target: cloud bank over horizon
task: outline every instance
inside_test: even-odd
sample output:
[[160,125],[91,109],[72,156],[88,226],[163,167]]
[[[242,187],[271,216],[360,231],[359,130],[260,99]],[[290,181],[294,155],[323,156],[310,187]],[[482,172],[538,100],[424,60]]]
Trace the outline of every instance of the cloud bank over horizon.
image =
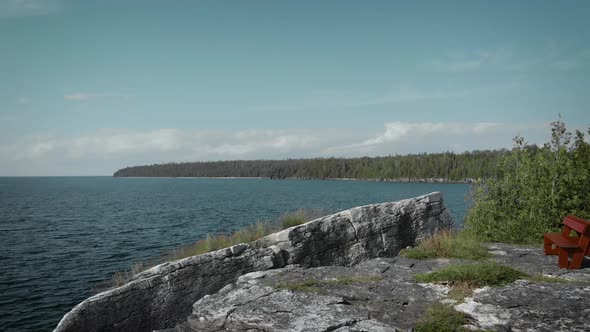
[[[31,137],[11,144],[0,144],[0,159],[4,161],[0,175],[109,175],[122,167],[157,163],[249,159],[276,159],[297,158],[383,156],[399,154],[428,153],[451,151],[459,153],[466,151],[507,148],[511,147],[511,137],[517,134],[524,135],[530,143],[542,144],[548,135],[548,123],[532,125],[522,125],[482,122],[471,123],[463,122],[398,122],[386,122],[381,130],[358,130],[347,128],[257,130],[186,130],[176,129],[132,130],[103,130],[90,134],[71,136],[52,135]],[[79,169],[81,164],[92,166]]]

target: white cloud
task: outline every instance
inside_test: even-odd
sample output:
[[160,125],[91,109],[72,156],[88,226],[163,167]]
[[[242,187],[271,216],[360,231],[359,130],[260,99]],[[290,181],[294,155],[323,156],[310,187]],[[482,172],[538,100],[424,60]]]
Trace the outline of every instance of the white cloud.
[[434,135],[443,137],[448,136],[458,136],[477,135],[494,130],[503,125],[500,123],[437,123],[427,122],[417,123],[397,122],[385,123],[385,132],[373,138],[364,141],[361,145],[373,145],[382,143],[403,141],[411,138],[413,139]]
[[452,122],[390,122],[384,124],[385,130],[364,140],[328,148],[323,152],[330,154],[343,154],[352,155],[356,154],[377,155],[400,154],[426,152],[455,151],[460,152],[477,149],[496,149],[510,146],[510,139],[514,134],[514,127],[500,123],[484,122],[474,123]]
[[91,99],[102,98],[123,98],[128,99],[130,95],[115,93],[93,93],[79,92],[77,93],[65,94],[63,98],[68,101],[87,101]]
[[0,18],[7,17],[20,17],[35,16],[50,15],[58,13],[61,7],[60,0],[2,0],[0,3]]
[[279,129],[228,131],[161,129],[142,131],[119,131],[105,130],[89,134],[74,136],[43,136],[31,137],[9,144],[4,141],[0,142],[0,175],[64,175],[109,174],[125,166],[172,162],[248,159],[275,159],[311,157],[352,157],[448,151],[462,152],[466,150],[505,148],[512,146],[511,138],[520,131],[531,143],[542,143],[537,137],[544,137],[547,130],[546,123],[538,126],[494,123],[490,122],[467,123],[463,122],[387,122],[381,130],[343,128],[321,129]]
[[[321,139],[310,130],[247,130],[235,133],[232,135],[211,135],[203,138],[203,144],[192,147],[192,155],[197,158],[222,159],[229,159],[247,156],[251,158],[259,158],[263,156],[271,159],[273,154],[298,153],[306,149],[313,149],[313,145]],[[216,141],[214,136],[222,136]]]
[[[505,126],[499,123],[440,123],[424,122],[420,123],[398,122],[385,123],[385,131],[374,135],[369,131],[352,131],[340,129],[320,129],[316,131],[308,129],[276,130],[248,130],[231,133],[226,131],[185,131],[177,129],[161,129],[148,131],[104,132],[74,137],[57,137],[53,136],[33,137],[12,147],[11,160],[36,160],[52,156],[58,156],[70,159],[123,159],[150,155],[157,159],[161,156],[168,156],[170,161],[181,160],[212,160],[246,158],[262,158],[314,156],[324,156],[328,153],[345,156],[349,156],[385,147],[389,148],[396,147],[394,153],[403,153],[447,150],[452,144],[477,142],[475,137],[495,134],[498,128]],[[467,148],[480,148],[475,144],[464,144]],[[420,146],[434,146],[434,148],[420,150]],[[409,148],[403,148],[407,142]]]
[[52,136],[34,137],[13,146],[11,155],[13,160],[34,160],[54,155],[74,159],[88,158],[109,159],[118,159],[122,157],[152,154],[170,155],[174,158],[191,156],[195,159],[229,159],[247,155],[254,157],[254,153],[263,154],[286,153],[300,149],[309,148],[318,139],[308,130],[253,130],[234,133],[223,131],[184,131],[176,129],[159,129],[148,131],[111,132],[104,132],[74,137],[58,137]]

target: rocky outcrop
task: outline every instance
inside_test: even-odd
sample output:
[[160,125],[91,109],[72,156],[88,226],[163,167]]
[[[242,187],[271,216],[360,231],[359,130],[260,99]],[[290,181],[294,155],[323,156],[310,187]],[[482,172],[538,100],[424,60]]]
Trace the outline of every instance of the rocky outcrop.
[[[227,286],[214,295],[206,296],[195,303],[192,312],[185,323],[165,332],[198,331],[208,332],[219,331],[366,331],[394,331],[398,329],[407,330],[415,325],[415,318],[420,316],[430,302],[440,299],[447,293],[446,288],[416,283],[412,282],[412,275],[420,271],[425,271],[440,266],[441,262],[414,262],[404,259],[379,258],[363,262],[353,267],[343,267],[333,266],[305,269],[297,267],[251,273],[240,277],[236,283]],[[299,291],[290,289],[302,284],[309,285],[309,292],[304,288]]]
[[[395,256],[401,248],[412,245],[417,241],[441,229],[452,228],[453,222],[445,207],[440,192],[396,202],[369,205],[355,208],[318,219],[268,236],[252,244],[242,244],[229,248],[160,265],[138,274],[128,284],[96,295],[80,303],[62,318],[55,331],[146,331],[169,328],[184,322],[191,313],[193,303],[207,295],[215,293],[227,285],[233,283],[241,276],[247,273],[280,268],[290,265],[296,265],[301,267],[338,266],[352,266],[370,258]],[[366,319],[363,324],[378,324]]]
[[202,298],[194,304],[192,313],[185,322],[164,332],[218,331],[407,331],[415,328],[418,320],[424,316],[425,309],[434,302],[449,302],[458,310],[469,314],[470,328],[500,331],[590,331],[590,269],[572,270],[559,270],[555,256],[544,256],[541,247],[524,247],[512,245],[493,245],[489,247],[495,255],[492,259],[500,263],[517,268],[531,275],[540,274],[562,278],[567,283],[535,282],[523,280],[501,287],[476,289],[473,296],[458,301],[447,297],[450,289],[443,285],[424,284],[415,282],[414,275],[435,270],[452,264],[467,263],[456,260],[437,259],[433,260],[413,260],[400,257],[371,259],[351,267],[330,266],[307,269],[292,267],[246,274],[217,293]]

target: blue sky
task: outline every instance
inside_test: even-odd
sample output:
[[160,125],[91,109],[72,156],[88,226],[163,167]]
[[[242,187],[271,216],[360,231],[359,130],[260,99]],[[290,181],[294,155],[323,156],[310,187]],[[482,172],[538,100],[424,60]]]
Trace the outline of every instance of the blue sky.
[[543,143],[549,139],[548,125],[560,112],[569,128],[587,130],[590,125],[590,2],[586,1],[308,1],[130,1],[0,0],[0,175],[109,175],[124,166],[174,161],[315,157],[346,157],[502,148],[511,146],[511,138],[519,132],[530,142]]

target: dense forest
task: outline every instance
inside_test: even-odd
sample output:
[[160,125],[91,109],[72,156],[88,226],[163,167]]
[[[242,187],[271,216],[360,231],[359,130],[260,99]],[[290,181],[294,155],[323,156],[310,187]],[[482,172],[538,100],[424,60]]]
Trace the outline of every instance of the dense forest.
[[349,158],[326,158],[304,159],[270,160],[247,160],[173,163],[128,167],[114,173],[114,177],[258,177],[275,179],[294,178],[328,179],[333,178],[376,179],[404,181],[419,181],[429,179],[442,179],[446,181],[462,181],[473,178],[483,178],[495,176],[497,162],[510,152],[506,150],[491,150],[466,152],[458,154],[452,152],[428,154],[417,154],[400,156]]

